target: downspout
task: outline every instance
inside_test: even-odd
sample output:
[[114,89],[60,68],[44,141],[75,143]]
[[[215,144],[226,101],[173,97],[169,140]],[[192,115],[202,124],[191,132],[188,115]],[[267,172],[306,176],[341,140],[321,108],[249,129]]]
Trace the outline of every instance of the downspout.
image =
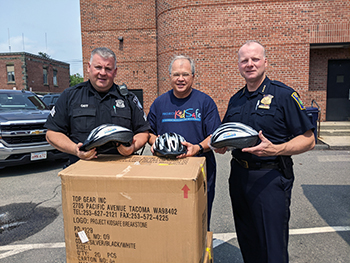
[[26,59],[26,55],[24,52],[21,57],[22,63],[22,72],[23,88],[25,90],[29,90],[28,87],[28,79],[27,68]]

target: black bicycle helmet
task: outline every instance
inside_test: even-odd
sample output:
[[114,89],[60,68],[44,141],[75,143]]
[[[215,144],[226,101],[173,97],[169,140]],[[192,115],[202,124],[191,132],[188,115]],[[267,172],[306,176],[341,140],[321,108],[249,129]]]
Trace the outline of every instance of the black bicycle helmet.
[[114,142],[124,144],[122,145],[130,146],[132,142],[133,138],[133,132],[127,128],[112,124],[103,124],[93,129],[90,133],[88,137],[80,148],[81,151],[87,151],[104,145],[110,142]]
[[182,144],[181,142],[185,142],[185,139],[180,135],[176,133],[172,132],[168,133],[165,133],[162,135],[156,138],[155,142],[153,147],[155,155],[163,157],[174,158],[179,155],[187,152],[187,147]]
[[242,123],[236,122],[229,122],[220,125],[214,132],[212,135],[210,143],[212,147],[218,148],[225,147],[231,147],[235,148],[240,149],[253,146],[257,143],[258,139],[258,132],[249,126]]

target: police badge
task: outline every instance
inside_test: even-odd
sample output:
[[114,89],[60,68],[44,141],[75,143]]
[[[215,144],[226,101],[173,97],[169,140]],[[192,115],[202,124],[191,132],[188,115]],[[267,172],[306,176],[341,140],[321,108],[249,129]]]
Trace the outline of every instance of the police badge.
[[268,94],[267,95],[263,95],[265,96],[261,99],[260,104],[258,107],[258,108],[263,109],[270,109],[270,105],[272,101],[272,98],[275,96]]
[[123,100],[121,99],[119,99],[115,101],[117,109],[118,108],[125,108],[125,105]]

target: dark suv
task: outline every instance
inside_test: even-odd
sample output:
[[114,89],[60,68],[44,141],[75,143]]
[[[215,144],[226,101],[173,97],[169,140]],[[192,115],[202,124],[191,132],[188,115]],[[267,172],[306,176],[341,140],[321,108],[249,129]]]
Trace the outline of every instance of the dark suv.
[[49,93],[49,94],[44,95],[42,99],[44,102],[49,108],[51,110],[55,104],[60,95],[59,93],[55,93],[53,94]]
[[33,162],[34,161],[43,160],[66,159],[68,155],[57,150],[47,142],[45,136],[47,131],[44,127],[47,117],[50,111],[46,105],[33,93],[28,91],[10,90],[0,90],[0,168]]

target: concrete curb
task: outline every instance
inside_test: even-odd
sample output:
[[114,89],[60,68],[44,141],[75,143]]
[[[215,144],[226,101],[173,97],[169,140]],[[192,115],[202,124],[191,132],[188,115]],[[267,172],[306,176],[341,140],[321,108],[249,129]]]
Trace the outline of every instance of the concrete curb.
[[318,137],[316,146],[315,147],[315,148],[323,150],[325,149],[336,150],[350,150],[350,136],[325,136],[321,137]]
[[316,144],[313,150],[326,150],[330,149],[329,145],[325,144],[321,143],[323,144]]
[[315,146],[313,150],[350,150],[350,146],[344,145],[346,146],[342,145],[329,145],[325,143],[320,143],[318,142]]

